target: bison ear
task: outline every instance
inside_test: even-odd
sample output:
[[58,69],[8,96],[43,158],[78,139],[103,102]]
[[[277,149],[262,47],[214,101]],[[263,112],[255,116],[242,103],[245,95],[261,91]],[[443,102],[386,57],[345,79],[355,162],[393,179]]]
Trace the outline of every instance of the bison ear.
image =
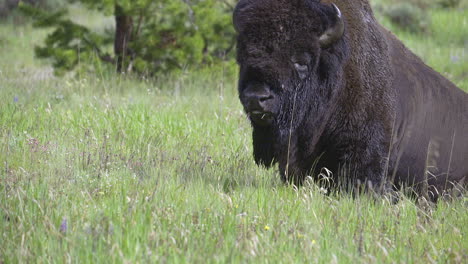
[[257,165],[262,165],[268,168],[272,166],[276,161],[274,154],[274,134],[271,127],[256,126],[254,124],[253,131],[253,149],[254,159]]
[[334,4],[332,4],[334,17],[331,19],[336,22],[332,25],[332,26],[325,30],[325,31],[319,38],[319,42],[321,47],[323,48],[327,48],[329,47],[341,38],[344,32],[344,24],[341,12],[338,7]]
[[241,14],[246,11],[249,7],[252,1],[253,0],[240,0],[235,7],[234,11],[233,12],[233,23],[234,27],[237,32],[240,32],[242,28],[243,21],[245,18],[245,16]]

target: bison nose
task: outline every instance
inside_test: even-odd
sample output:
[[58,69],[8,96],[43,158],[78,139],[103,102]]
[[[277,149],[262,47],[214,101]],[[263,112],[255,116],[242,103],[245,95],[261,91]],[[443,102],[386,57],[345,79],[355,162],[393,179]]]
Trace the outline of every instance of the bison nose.
[[248,111],[250,112],[254,111],[269,112],[269,106],[270,102],[275,98],[269,88],[264,89],[258,90],[257,89],[253,90],[248,89],[244,94],[245,105]]
[[274,97],[270,94],[248,94],[246,98],[247,104],[247,109],[250,111],[268,111],[268,106],[267,108],[269,101]]

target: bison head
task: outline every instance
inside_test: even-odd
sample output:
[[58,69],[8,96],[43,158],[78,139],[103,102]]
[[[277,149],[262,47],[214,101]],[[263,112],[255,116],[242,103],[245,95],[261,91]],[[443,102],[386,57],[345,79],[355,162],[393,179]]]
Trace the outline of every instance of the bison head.
[[[238,33],[237,46],[237,61],[240,67],[239,86],[239,98],[253,126],[254,155],[256,163],[269,166],[278,161],[282,165],[293,156],[292,149],[301,149],[306,152],[312,151],[303,148],[310,148],[314,137],[320,137],[321,128],[333,112],[337,95],[344,85],[342,79],[343,72],[342,68],[348,52],[344,36],[345,23],[340,11],[335,5],[326,5],[314,0],[240,0],[235,9],[233,19],[235,29]],[[295,145],[294,139],[301,143]]]

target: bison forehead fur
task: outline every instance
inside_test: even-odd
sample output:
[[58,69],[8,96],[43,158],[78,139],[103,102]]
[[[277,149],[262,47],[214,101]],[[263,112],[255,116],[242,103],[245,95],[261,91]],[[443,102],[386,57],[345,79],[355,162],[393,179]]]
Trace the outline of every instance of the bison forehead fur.
[[333,171],[334,182],[351,183],[362,182],[379,190],[386,190],[390,187],[412,186],[419,194],[426,195],[435,200],[440,194],[456,185],[465,185],[464,180],[468,175],[468,95],[449,81],[426,65],[412,53],[392,34],[377,23],[367,0],[336,0],[333,4],[329,1],[303,0],[240,0],[234,12],[233,23],[238,33],[237,50],[237,60],[240,67],[239,84],[239,96],[253,127],[254,158],[257,164],[268,166],[278,163],[282,180],[300,185],[308,174],[317,179],[322,167]]

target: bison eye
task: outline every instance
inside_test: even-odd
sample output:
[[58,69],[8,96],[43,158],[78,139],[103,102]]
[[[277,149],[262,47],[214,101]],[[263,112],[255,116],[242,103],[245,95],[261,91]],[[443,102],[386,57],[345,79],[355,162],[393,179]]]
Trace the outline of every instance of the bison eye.
[[294,63],[294,66],[296,70],[300,72],[304,72],[308,70],[308,66],[304,64],[296,63]]
[[308,66],[306,64],[294,63],[294,66],[298,74],[300,79],[302,79],[302,80],[306,78],[308,74]]
[[309,64],[310,64],[312,59],[311,55],[307,52],[301,52],[303,53],[298,53],[293,55],[291,58],[291,62],[293,63],[294,67],[298,74],[301,79],[303,79],[307,77],[309,68]]

